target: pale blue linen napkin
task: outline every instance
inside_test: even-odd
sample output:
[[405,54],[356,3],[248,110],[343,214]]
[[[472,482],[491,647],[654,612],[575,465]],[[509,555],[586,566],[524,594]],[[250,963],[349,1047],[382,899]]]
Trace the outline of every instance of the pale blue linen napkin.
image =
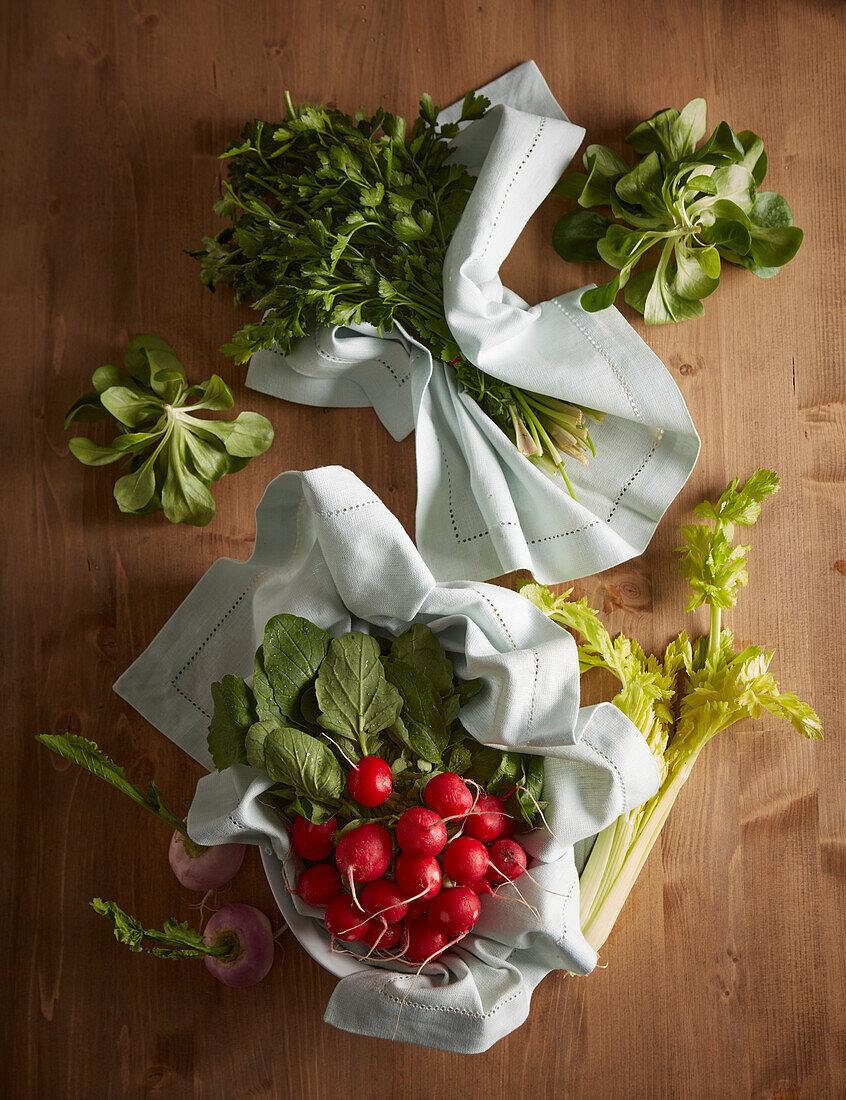
[[[598,451],[587,469],[573,459],[567,465],[579,502],[570,497],[559,476],[554,481],[524,457],[456,382],[454,371],[397,327],[384,337],[371,327],[321,328],[298,343],[287,358],[277,348],[252,356],[246,381],[250,387],[296,402],[333,407],[372,406],[397,440],[416,429],[417,479],[416,542],[433,575],[440,580],[488,579],[518,568],[528,569],[541,581],[553,583],[599,572],[641,553],[696,462],[700,443],[683,400],[665,367],[615,308],[588,315],[579,304],[582,289],[531,306],[501,284],[498,271],[524,226],[574,156],[585,132],[567,120],[533,62],[527,62],[482,89],[495,104],[483,119],[465,126],[455,141],[456,153],[479,176],[448,250],[444,273],[446,317],[464,354],[491,375],[529,389],[607,411],[605,423],[590,428]],[[447,120],[458,116],[455,106],[442,113]]]
[[545,755],[548,834],[542,829],[525,841],[537,863],[518,887],[540,918],[516,901],[486,899],[475,931],[418,978],[400,1013],[399,1006],[412,984],[413,972],[332,952],[320,915],[289,893],[301,870],[282,820],[258,799],[271,782],[259,771],[243,766],[201,779],[187,819],[192,838],[205,845],[240,840],[260,845],[268,879],[284,917],[304,949],[340,979],[326,1010],[325,1020],[344,1030],[462,1052],[481,1052],[525,1021],[534,987],[551,969],[587,974],[597,959],[581,933],[574,846],[656,792],[659,769],[636,726],[611,704],[579,709],[579,672],[574,640],[527,600],[513,591],[479,582],[437,582],[399,522],[369,488],[347,469],[331,467],[278,476],[268,487],[258,508],[256,545],[249,562],[221,559],[212,566],[151,644],[118,681],[114,689],[156,727],[209,769],[206,738],[211,709],[210,684],[229,672],[249,677],[267,619],[283,610],[307,617],[336,635],[354,629],[398,634],[412,621],[427,623],[450,653],[460,677],[482,677],[484,688],[462,711],[462,723],[479,741]]

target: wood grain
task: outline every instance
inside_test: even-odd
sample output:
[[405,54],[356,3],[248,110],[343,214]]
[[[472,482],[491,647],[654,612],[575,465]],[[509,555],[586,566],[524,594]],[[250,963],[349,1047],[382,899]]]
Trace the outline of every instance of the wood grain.
[[[640,0],[367,2],[178,0],[8,0],[3,6],[2,312],[6,366],[2,373],[4,562],[3,666],[7,723],[2,774],[5,1027],[4,1092],[8,1097],[329,1098],[461,1096],[608,1097],[841,1097],[846,1094],[846,761],[841,720],[846,589],[843,275],[843,8],[832,0]],[[700,463],[643,558],[582,584],[615,629],[626,628],[656,648],[682,626],[682,588],[671,553],[692,503],[761,463],[781,471],[784,488],[753,535],[752,584],[730,621],[741,638],[777,645],[776,672],[823,715],[828,740],[811,746],[773,720],[723,735],[704,754],[606,948],[606,966],[585,980],[552,975],[538,988],[527,1024],[487,1054],[472,1059],[350,1037],[320,1019],[334,981],[291,942],[268,982],[249,992],[226,991],[191,964],[170,964],[120,951],[85,903],[94,895],[112,896],[146,918],[192,914],[165,865],[166,833],[95,780],[55,761],[31,742],[36,731],[81,730],[187,806],[199,770],[109,690],[216,557],[248,557],[254,536],[253,511],[267,480],[283,469],[342,462],[368,482],[412,529],[415,490],[413,444],[393,444],[370,410],[330,411],[285,405],[244,390],[243,373],[216,353],[237,322],[226,294],[208,295],[184,250],[211,228],[221,149],[248,116],[277,116],[285,87],[298,99],[411,111],[423,89],[449,101],[532,56],[567,112],[596,141],[616,142],[632,123],[665,105],[705,95],[712,115],[761,132],[771,156],[770,186],[788,196],[807,240],[798,258],[770,283],[730,270],[700,322],[642,332],[678,381],[704,438]],[[202,532],[170,527],[159,517],[127,520],[113,506],[110,475],[70,461],[61,416],[99,364],[113,360],[128,336],[144,330],[171,338],[196,376],[219,370],[243,404],[269,415],[278,430],[273,450],[217,488],[218,517]],[[547,244],[558,201],[549,200],[532,221],[507,265],[506,281],[532,301],[574,288],[592,273],[560,263]],[[273,911],[257,860],[252,858],[231,892]]]

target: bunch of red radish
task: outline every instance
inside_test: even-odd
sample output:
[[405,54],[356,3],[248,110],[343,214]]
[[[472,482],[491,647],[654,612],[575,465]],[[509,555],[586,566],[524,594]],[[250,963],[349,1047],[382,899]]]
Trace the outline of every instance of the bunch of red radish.
[[[371,952],[397,951],[391,958],[421,965],[433,960],[473,929],[481,914],[480,895],[492,893],[496,886],[518,879],[527,869],[526,851],[512,838],[515,824],[498,798],[481,790],[476,794],[456,773],[441,773],[430,779],[423,792],[425,806],[415,806],[384,819],[394,823],[392,830],[373,820],[342,832],[332,851],[338,824],[334,817],[317,826],[298,816],[292,826],[293,851],[312,864],[301,875],[296,892],[308,905],[326,909],[324,923],[331,936],[345,942],[362,941]],[[371,809],[383,804],[392,792],[391,768],[381,757],[364,757],[349,773],[348,784],[351,795],[361,806]]]

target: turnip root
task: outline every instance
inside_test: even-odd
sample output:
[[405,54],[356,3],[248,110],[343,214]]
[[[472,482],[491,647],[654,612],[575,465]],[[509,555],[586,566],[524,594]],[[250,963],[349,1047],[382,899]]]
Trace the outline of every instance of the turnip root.
[[218,888],[231,880],[240,868],[247,849],[246,845],[235,843],[205,847],[196,844],[179,830],[174,830],[168,852],[168,858],[172,871],[182,885],[189,889],[202,892]]
[[212,916],[206,925],[203,936],[204,943],[214,952],[222,950],[221,954],[210,954],[205,957],[205,965],[209,972],[224,984],[232,987],[246,987],[258,983],[270,972],[274,956],[274,939],[271,925],[266,915],[255,908],[246,904],[236,903],[223,907]]

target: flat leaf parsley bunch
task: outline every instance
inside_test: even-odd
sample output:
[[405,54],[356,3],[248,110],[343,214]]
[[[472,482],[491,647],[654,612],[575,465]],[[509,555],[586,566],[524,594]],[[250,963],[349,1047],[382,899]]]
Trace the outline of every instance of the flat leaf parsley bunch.
[[[232,286],[236,303],[247,303],[263,314],[262,319],[243,326],[223,350],[243,363],[255,352],[277,344],[284,352],[318,325],[368,324],[389,331],[396,320],[438,358],[453,365],[460,383],[524,454],[552,474],[560,472],[571,491],[564,458],[573,457],[586,464],[594,450],[586,420],[601,421],[605,414],[520,389],[487,375],[465,359],[450,331],[444,314],[442,272],[446,251],[475,181],[462,164],[447,163],[458,124],[437,125],[438,107],[424,94],[419,115],[407,135],[405,120],[381,109],[372,116],[350,116],[318,104],[295,107],[286,93],[287,118],[279,124],[254,119],[224,155],[230,172],[214,212],[230,219],[231,225],[203,242],[203,249],[193,253],[201,263],[203,282],[210,287]],[[462,104],[461,121],[476,120],[484,114],[490,101],[470,93]]]
[[[702,300],[719,286],[722,260],[745,267],[761,278],[770,278],[797,253],[804,235],[794,224],[790,207],[779,193],[758,190],[766,175],[768,162],[761,138],[747,130],[736,133],[722,121],[705,143],[695,148],[706,132],[706,103],[695,98],[681,110],[663,109],[634,128],[625,140],[642,158],[632,167],[612,150],[602,145],[588,145],[583,160],[586,173],[567,173],[555,190],[585,208],[565,214],[555,226],[552,245],[564,259],[573,262],[604,261],[619,272],[609,282],[583,293],[580,304],[591,313],[611,306],[623,286],[625,302],[643,314],[647,323],[669,323],[703,315]],[[589,208],[609,206],[617,222]],[[645,266],[635,274],[635,267],[646,257]]]

